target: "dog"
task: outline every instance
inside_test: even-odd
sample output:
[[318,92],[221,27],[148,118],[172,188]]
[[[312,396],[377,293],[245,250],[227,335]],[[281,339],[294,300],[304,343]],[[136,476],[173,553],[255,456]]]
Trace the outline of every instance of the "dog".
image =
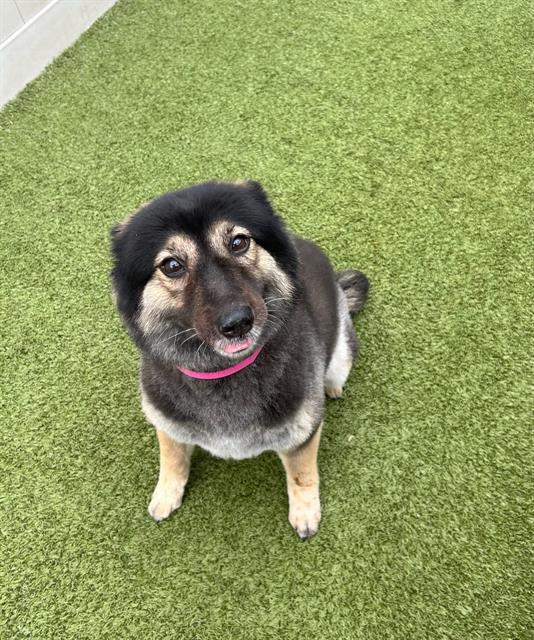
[[370,283],[364,274],[351,269],[335,273],[327,257],[316,244],[291,234],[274,210],[262,186],[254,180],[236,183],[211,181],[164,194],[139,208],[112,229],[112,286],[115,303],[124,326],[140,351],[140,385],[142,408],[147,420],[155,427],[159,443],[160,463],[159,476],[148,510],[156,522],[166,518],[180,507],[188,478],[192,451],[196,445],[221,458],[244,459],[272,450],[278,454],[285,468],[289,501],[289,522],[302,540],[317,533],[321,515],[317,458],[326,395],[338,399],[357,355],[357,340],[351,318],[365,303]]

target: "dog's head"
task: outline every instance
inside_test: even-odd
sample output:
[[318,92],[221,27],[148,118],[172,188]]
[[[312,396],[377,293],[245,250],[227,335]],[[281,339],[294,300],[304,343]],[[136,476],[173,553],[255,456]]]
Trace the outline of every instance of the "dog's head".
[[292,242],[281,220],[273,211],[261,186],[256,182],[232,183],[209,182],[166,194],[141,207],[112,229],[112,248],[114,259],[112,277],[115,300],[124,324],[140,348],[166,363],[195,367],[209,366],[221,359],[240,359],[268,341],[282,326],[293,305],[297,284],[297,256]]

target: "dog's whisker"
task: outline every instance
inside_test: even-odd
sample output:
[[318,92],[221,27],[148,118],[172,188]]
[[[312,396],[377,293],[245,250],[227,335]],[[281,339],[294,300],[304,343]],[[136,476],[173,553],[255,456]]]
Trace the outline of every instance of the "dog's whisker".
[[195,333],[191,336],[190,336],[180,343],[180,346],[182,346],[190,340],[196,337],[199,337],[195,330]]
[[277,331],[281,330],[283,326],[283,323],[276,323],[271,319],[267,318],[266,321],[266,323]]
[[282,331],[282,327],[280,327],[272,325],[268,325],[272,333],[276,333]]
[[194,355],[194,358],[201,358],[203,354],[203,348],[206,352],[209,347],[209,346],[207,342],[203,340],[202,342],[196,351]]
[[276,331],[279,332],[287,332],[288,327],[285,322],[281,319],[276,317],[271,314],[268,314],[266,320],[266,324]]
[[203,340],[200,345],[197,349],[195,353],[194,357],[197,357],[197,355],[201,355],[199,353],[201,349],[205,344],[205,341]]
[[195,329],[194,328],[190,328],[179,332],[175,334],[160,341],[161,343],[166,342],[169,340],[174,339],[180,335],[191,331],[195,331]]
[[277,316],[273,314],[274,313],[268,311],[267,315],[267,319],[271,320],[272,321],[276,321],[280,323],[283,323],[283,320]]
[[286,297],[275,297],[273,298],[268,298],[264,300],[264,304],[267,306],[272,303],[277,301],[284,300],[290,300],[290,298]]

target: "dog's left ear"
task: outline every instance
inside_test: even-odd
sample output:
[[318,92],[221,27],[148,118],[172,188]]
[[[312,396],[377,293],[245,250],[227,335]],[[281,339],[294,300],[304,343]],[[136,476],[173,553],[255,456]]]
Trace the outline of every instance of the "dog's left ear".
[[233,183],[237,186],[252,192],[256,193],[260,193],[266,196],[265,192],[262,186],[258,181],[251,180],[245,179],[247,180],[240,180]]
[[263,188],[260,182],[252,180],[243,180],[245,181],[236,182],[235,184],[245,189],[251,193],[257,201],[266,206],[269,210],[273,211],[267,194]]

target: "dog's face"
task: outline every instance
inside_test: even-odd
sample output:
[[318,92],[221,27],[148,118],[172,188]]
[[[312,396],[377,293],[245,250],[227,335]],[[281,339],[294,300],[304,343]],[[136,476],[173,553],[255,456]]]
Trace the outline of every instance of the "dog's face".
[[112,230],[112,246],[115,263],[112,276],[116,302],[124,323],[139,347],[164,362],[194,368],[210,367],[221,359],[241,359],[266,342],[280,329],[292,306],[296,292],[296,253],[282,222],[274,213],[260,185],[253,182],[241,183],[206,183],[161,196],[128,217]]

